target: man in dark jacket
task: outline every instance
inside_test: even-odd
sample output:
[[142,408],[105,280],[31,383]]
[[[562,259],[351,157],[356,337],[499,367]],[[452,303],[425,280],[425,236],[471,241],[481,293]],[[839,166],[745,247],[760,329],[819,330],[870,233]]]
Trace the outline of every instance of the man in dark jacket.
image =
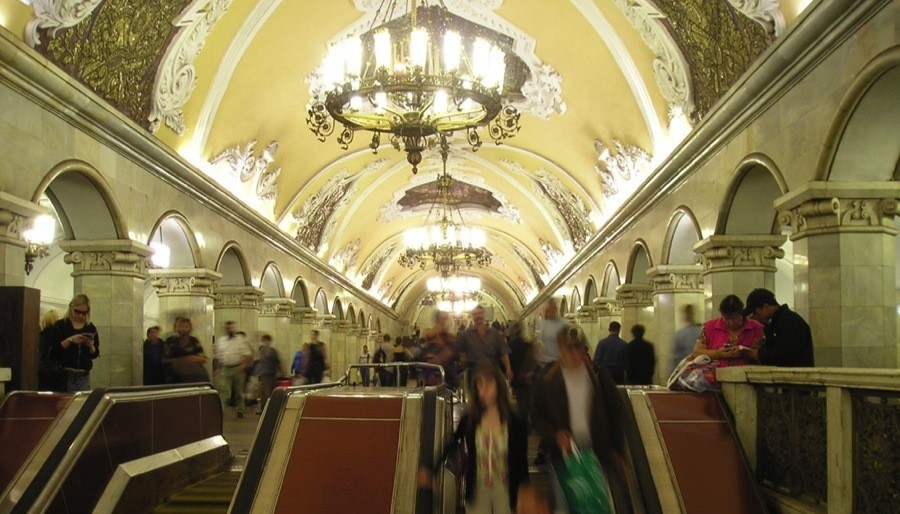
[[625,355],[626,377],[627,383],[633,385],[652,385],[656,362],[655,352],[653,345],[649,342],[643,339],[645,332],[645,326],[637,324],[630,329],[634,338],[625,348]]
[[580,340],[577,329],[561,330],[557,339],[558,359],[540,380],[535,391],[531,415],[533,427],[539,434],[553,461],[558,462],[569,451],[572,441],[580,448],[593,450],[605,470],[616,505],[623,505],[621,512],[628,512],[626,476],[622,454],[624,446],[624,436],[622,429],[624,406],[611,375],[603,368],[597,376],[590,369],[589,360],[584,353],[587,343]]
[[792,367],[814,367],[813,343],[810,327],[804,319],[785,304],[779,304],[773,292],[760,288],[754,290],[748,295],[744,315],[752,315],[756,320],[765,325],[765,343],[756,351],[752,351],[752,357],[765,365]]

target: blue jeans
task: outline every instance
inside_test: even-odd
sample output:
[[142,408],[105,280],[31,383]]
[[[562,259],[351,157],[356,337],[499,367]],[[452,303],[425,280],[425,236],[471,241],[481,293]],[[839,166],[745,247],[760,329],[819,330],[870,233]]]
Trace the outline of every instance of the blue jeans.
[[90,377],[88,373],[82,374],[67,373],[66,379],[67,391],[71,392],[86,391],[91,390]]

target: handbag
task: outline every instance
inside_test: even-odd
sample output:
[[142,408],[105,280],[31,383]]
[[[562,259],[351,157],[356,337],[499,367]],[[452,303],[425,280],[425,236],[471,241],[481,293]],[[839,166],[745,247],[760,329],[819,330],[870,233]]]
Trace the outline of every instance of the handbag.
[[615,508],[611,493],[606,476],[595,454],[591,451],[580,451],[573,442],[571,453],[553,466],[559,484],[563,492],[570,514],[615,514]]
[[718,366],[718,361],[710,359],[707,355],[700,355],[693,359],[686,357],[676,368],[667,383],[669,389],[686,391],[701,392],[717,390],[720,386],[716,380],[716,370]]

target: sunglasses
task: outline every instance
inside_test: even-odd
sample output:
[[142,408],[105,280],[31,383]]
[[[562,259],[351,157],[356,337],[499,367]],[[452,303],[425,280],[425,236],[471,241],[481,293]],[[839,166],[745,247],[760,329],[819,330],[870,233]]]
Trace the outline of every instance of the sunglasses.
[[73,313],[84,316],[86,316],[90,314],[90,310],[85,310],[73,309]]

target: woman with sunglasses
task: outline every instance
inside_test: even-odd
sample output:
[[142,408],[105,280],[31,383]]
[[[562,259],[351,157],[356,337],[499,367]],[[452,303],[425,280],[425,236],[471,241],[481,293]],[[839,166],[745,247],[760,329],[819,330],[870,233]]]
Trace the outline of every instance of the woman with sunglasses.
[[91,389],[90,372],[93,366],[93,360],[99,356],[99,336],[96,328],[90,321],[90,300],[86,294],[75,294],[69,304],[67,316],[40,332],[40,346],[42,367],[50,377],[43,382],[50,390],[75,392]]

